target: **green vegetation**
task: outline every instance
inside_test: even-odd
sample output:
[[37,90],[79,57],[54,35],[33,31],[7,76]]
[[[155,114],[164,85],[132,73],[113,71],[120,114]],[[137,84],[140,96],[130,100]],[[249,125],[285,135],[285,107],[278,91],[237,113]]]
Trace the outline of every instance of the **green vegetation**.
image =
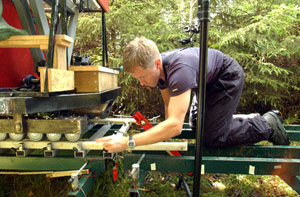
[[[270,109],[277,109],[282,110],[286,124],[300,123],[299,115],[300,111],[299,70],[300,58],[300,13],[299,0],[267,0],[263,1],[255,0],[241,0],[237,1],[223,0],[211,0],[211,20],[209,24],[209,47],[221,50],[237,59],[243,67],[246,73],[246,79],[245,86],[238,112],[243,113],[264,112]],[[197,1],[193,0],[117,0],[110,0],[110,13],[106,14],[109,58],[109,67],[117,67],[122,65],[122,52],[126,44],[136,36],[144,36],[155,41],[162,52],[183,46],[177,41],[189,35],[182,30],[184,26],[194,24],[197,13]],[[208,174],[203,176],[201,190],[204,196],[297,196],[292,190],[276,176],[230,175],[222,175]],[[1,175],[0,196],[66,196],[70,188],[66,178],[45,179],[44,175],[24,176]],[[137,81],[125,73],[120,73],[119,83],[122,88],[122,92],[115,107],[123,105],[122,114],[128,114],[134,109],[139,109],[146,117],[151,117],[164,114],[162,101],[156,88],[140,87]],[[80,51],[82,55],[89,54],[94,65],[101,65],[102,58],[101,37],[101,14],[81,14],[75,42],[74,54]],[[178,191],[173,187],[178,181],[178,174],[162,172],[151,172],[146,178],[144,196],[185,196],[183,187]],[[118,166],[120,179],[113,183],[111,175],[111,168],[97,179],[90,196],[127,196],[130,183],[120,161]],[[192,188],[192,177],[187,177],[188,185]],[[196,40],[199,41],[198,34]]]
[[[209,25],[209,47],[219,49],[235,58],[243,67],[246,73],[246,78],[244,92],[238,109],[238,113],[249,113],[258,112],[262,113],[271,109],[278,109],[282,111],[285,119],[292,123],[299,122],[298,115],[300,111],[299,98],[299,81],[300,43],[299,34],[300,19],[299,0],[280,1],[272,0],[261,1],[257,0],[245,1],[212,0],[210,8],[211,18]],[[109,62],[111,67],[122,66],[122,51],[126,44],[136,36],[144,36],[155,41],[161,52],[183,46],[177,41],[190,35],[183,32],[183,27],[195,23],[197,12],[197,1],[191,0],[160,1],[156,0],[144,1],[120,1],[110,1],[110,13],[106,14],[108,40]],[[156,89],[152,91],[147,88],[141,88],[137,81],[125,74],[121,74],[119,80],[120,86],[124,87],[121,96],[118,101],[119,106],[122,102],[125,107],[123,113],[128,113],[137,108],[147,115],[164,114],[162,107],[156,109],[157,105],[161,106],[162,102]],[[94,64],[101,64],[101,16],[93,13],[81,16],[76,40],[77,46],[76,50],[90,54]],[[199,41],[199,35],[195,38]]]

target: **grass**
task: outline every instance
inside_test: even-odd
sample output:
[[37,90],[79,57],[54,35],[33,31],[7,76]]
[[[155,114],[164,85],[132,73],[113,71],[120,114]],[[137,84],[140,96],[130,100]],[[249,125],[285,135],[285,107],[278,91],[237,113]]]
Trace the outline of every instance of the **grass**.
[[42,197],[66,196],[69,191],[71,187],[68,183],[68,178],[64,177],[52,179],[46,178],[45,175],[25,175],[27,176],[19,175],[1,175],[0,183],[0,197],[23,197],[27,196],[29,197],[33,196]]

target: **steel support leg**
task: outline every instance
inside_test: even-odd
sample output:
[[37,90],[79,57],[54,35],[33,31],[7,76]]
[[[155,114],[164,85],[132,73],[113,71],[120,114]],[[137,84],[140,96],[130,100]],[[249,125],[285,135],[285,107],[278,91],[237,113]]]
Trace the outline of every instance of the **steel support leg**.
[[94,180],[93,176],[91,172],[87,175],[85,175],[80,178],[78,183],[79,185],[79,189],[76,191],[70,191],[68,194],[68,196],[77,196],[75,197],[87,196],[87,195],[91,189],[95,181],[95,178]]
[[189,188],[184,176],[180,176],[179,179],[179,181],[176,187],[177,191],[181,186],[182,183],[183,185],[185,190],[188,197],[191,197],[192,196]]

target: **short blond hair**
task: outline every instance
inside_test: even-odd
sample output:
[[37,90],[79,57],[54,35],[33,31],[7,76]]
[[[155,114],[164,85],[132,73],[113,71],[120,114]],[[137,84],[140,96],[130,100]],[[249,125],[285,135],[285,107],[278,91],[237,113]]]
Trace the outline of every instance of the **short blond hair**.
[[145,69],[154,66],[156,59],[160,57],[160,53],[156,44],[151,40],[144,37],[138,37],[133,40],[125,47],[123,57],[123,63],[124,71],[127,72],[133,72],[136,66],[140,66]]

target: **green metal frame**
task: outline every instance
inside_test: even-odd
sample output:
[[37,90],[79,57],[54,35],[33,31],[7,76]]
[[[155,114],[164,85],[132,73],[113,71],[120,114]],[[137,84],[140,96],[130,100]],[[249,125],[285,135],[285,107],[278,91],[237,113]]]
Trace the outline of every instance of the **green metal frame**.
[[[251,146],[246,146],[235,148],[211,148],[205,147],[203,151],[202,166],[202,173],[208,173],[235,174],[272,175],[278,175],[298,193],[300,194],[300,146],[258,145]],[[146,156],[143,160],[140,166],[141,169],[147,171],[151,171],[151,166],[155,165],[156,171],[167,171],[188,173],[194,171],[194,162],[195,144],[189,144],[188,151],[179,152],[183,155],[179,157],[170,156],[164,152],[147,151]],[[124,169],[131,169],[132,164],[136,162],[144,152],[134,151],[133,152],[124,156]],[[300,125],[285,125],[292,141],[300,141]],[[184,125],[182,134],[177,138],[186,138],[193,139],[194,133],[185,125]]]

